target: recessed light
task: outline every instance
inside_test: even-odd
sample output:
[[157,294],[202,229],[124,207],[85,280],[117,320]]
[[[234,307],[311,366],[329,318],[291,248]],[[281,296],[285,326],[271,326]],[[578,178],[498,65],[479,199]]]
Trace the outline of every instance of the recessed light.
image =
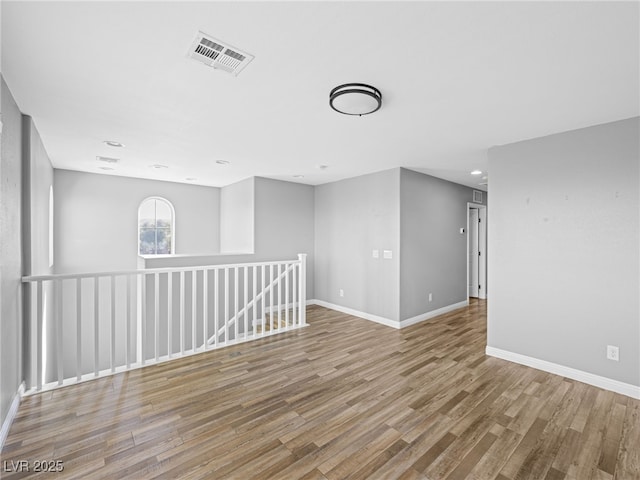
[[481,175],[483,172],[479,170],[474,170],[469,173],[472,175]]
[[111,140],[106,140],[102,142],[108,146],[115,147],[119,147],[117,148],[125,147],[125,145],[119,142]]
[[198,179],[194,177],[186,177],[185,180],[188,181],[195,181]]
[[321,170],[327,169],[328,167],[328,165],[320,164],[322,165],[317,165],[317,167],[315,167]]
[[216,162],[214,163],[221,165],[227,165],[231,162],[224,160],[216,160]]
[[97,168],[99,168],[99,169],[107,171],[111,171],[115,169],[111,167],[102,166]]
[[155,164],[150,166],[150,167],[156,169],[164,169],[168,168],[168,166],[159,164]]
[[293,178],[304,178],[304,175],[294,175]]

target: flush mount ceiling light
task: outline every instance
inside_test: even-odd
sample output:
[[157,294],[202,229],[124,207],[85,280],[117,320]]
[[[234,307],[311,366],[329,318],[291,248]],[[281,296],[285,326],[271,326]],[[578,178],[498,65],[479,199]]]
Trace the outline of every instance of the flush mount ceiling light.
[[125,145],[119,142],[111,140],[106,140],[102,142],[108,146],[115,147],[125,147]]
[[348,115],[355,115],[360,116],[370,114],[380,109],[382,102],[382,96],[380,91],[372,86],[360,83],[348,83],[337,87],[331,90],[329,102],[331,108],[340,113]]
[[157,169],[164,169],[168,168],[168,166],[160,164],[153,164],[155,165],[150,165],[150,168]]
[[216,162],[214,163],[221,165],[227,165],[231,162],[224,160],[216,160]]
[[479,170],[474,170],[469,173],[472,175],[481,175],[483,172]]

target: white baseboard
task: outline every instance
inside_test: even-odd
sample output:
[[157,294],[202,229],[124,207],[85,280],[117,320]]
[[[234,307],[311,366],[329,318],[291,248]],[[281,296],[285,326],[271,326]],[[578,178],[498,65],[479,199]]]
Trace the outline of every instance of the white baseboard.
[[400,328],[404,328],[415,324],[452,311],[461,308],[465,307],[469,305],[469,299],[453,304],[431,311],[400,321]]
[[388,318],[379,316],[342,306],[315,299],[307,302],[307,305],[318,305],[344,313],[362,318],[394,328],[399,329],[407,327],[457,309],[468,306],[468,299],[464,301],[437,309],[399,322]]
[[9,432],[11,426],[16,415],[22,398],[24,394],[25,388],[24,382],[19,386],[18,390],[14,396],[9,409],[0,429],[0,451],[2,451],[4,444]]
[[317,300],[313,300],[313,304],[341,312],[388,326],[399,330],[400,326],[399,322],[383,317],[356,310],[346,307],[319,300],[315,299]]
[[575,380],[607,390],[622,394],[636,399],[640,399],[640,386],[629,384],[565,366],[493,347],[487,346],[486,351],[487,355],[527,366]]

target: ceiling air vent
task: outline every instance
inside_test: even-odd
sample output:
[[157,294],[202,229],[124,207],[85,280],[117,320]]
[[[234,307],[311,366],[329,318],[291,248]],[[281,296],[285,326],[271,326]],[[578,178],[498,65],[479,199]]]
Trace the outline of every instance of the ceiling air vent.
[[111,163],[113,164],[118,162],[120,160],[116,158],[115,158],[100,156],[96,156],[96,160],[107,163]]
[[187,56],[208,66],[225,71],[237,76],[254,57],[251,55],[212,37],[202,32],[198,32],[188,52]]

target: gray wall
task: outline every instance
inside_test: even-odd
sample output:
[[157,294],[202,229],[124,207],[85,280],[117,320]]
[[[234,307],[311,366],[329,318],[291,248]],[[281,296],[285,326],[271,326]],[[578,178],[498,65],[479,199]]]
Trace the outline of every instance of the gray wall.
[[21,144],[22,128],[21,114],[5,82],[1,78],[1,101],[3,129],[1,134],[0,161],[0,343],[0,425],[4,422],[12,400],[16,393],[22,380],[22,286],[21,207],[22,183],[21,166],[22,148]]
[[254,207],[255,203],[254,194],[254,178],[252,177],[244,180],[221,188],[220,197],[220,253],[254,253],[254,218],[255,214]]
[[[400,319],[404,320],[430,311],[467,300],[467,264],[468,260],[466,235],[459,233],[461,228],[466,228],[467,214],[467,204],[473,201],[473,189],[417,172],[401,169],[400,178],[400,273]],[[428,301],[428,294],[432,292],[432,302]]]
[[296,259],[298,253],[307,253],[307,299],[313,299],[315,294],[314,277],[314,187],[297,183],[254,177],[255,217],[254,221],[255,241],[255,254],[176,257],[156,258],[148,258],[145,263],[146,268],[175,267],[205,265],[214,265]]
[[[491,210],[489,214],[489,285],[491,296],[488,306],[488,345],[635,385],[640,385],[639,228],[639,119],[635,118],[494,148],[489,151],[489,169],[491,173]],[[620,346],[620,362],[606,360],[606,345]]]
[[216,188],[87,173],[55,169],[55,241],[56,273],[74,273],[81,272],[137,269],[137,214],[140,203],[149,196],[159,196],[167,199],[173,204],[176,216],[175,235],[176,254],[203,254],[219,252],[219,240],[220,190]]
[[47,274],[52,272],[51,266],[53,260],[49,255],[49,237],[50,221],[49,217],[50,189],[53,185],[54,170],[37,129],[31,117],[23,115],[23,173],[26,179],[24,195],[29,207],[24,209],[23,215],[27,225],[25,232],[25,273],[33,275]]
[[[324,301],[393,320],[399,321],[399,310],[400,186],[400,168],[385,171],[317,186],[315,190],[315,298]],[[393,259],[383,259],[383,250],[392,250]],[[376,259],[371,256],[374,249],[379,250],[380,257]],[[339,296],[339,289],[344,289],[344,297]]]
[[314,298],[314,186],[256,177],[255,182],[255,246],[256,260],[261,261],[295,259],[298,253],[307,253],[307,298]]
[[[50,216],[50,194],[53,183],[53,167],[35,124],[30,116],[22,115],[22,150],[23,198],[22,221],[23,274],[28,275],[40,275],[52,273],[52,264],[53,260],[50,250],[50,230],[53,226]],[[32,376],[30,336],[33,315],[35,311],[35,292],[25,286],[24,296],[23,359],[24,375],[28,385],[36,381]],[[52,321],[54,308],[54,290],[51,282],[43,283],[43,300],[44,314],[42,326],[46,338],[54,338],[55,332],[54,322]],[[49,348],[45,371],[46,377],[55,367],[56,358],[53,349]]]

